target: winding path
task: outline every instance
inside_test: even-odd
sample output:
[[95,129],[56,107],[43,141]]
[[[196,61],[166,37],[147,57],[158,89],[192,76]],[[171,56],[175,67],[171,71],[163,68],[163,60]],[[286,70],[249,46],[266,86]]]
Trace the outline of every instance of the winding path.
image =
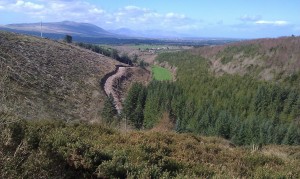
[[120,78],[125,75],[126,71],[127,68],[132,68],[134,67],[117,67],[117,69],[116,73],[113,74],[107,78],[104,84],[104,90],[107,95],[110,95],[110,93],[113,97],[115,102],[116,108],[119,114],[121,114],[120,113],[122,109],[122,100],[118,95],[116,91],[117,90],[116,87],[112,86],[114,85],[114,81]]

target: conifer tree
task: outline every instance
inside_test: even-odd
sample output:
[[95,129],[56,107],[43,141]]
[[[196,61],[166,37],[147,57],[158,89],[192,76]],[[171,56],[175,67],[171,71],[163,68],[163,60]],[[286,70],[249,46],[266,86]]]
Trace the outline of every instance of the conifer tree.
[[132,86],[128,93],[128,94],[124,102],[124,106],[123,111],[124,117],[125,117],[132,122],[133,125],[138,129],[139,129],[143,126],[144,116],[144,112],[146,96],[146,90],[141,83],[136,83],[132,85]]
[[287,132],[283,141],[283,144],[290,145],[299,145],[300,143],[300,131],[295,124],[291,123],[289,127]]
[[117,111],[115,107],[115,103],[112,95],[111,93],[106,99],[104,103],[104,107],[101,114],[104,119],[107,123],[109,123],[113,122],[115,114],[116,115],[117,115]]
[[223,137],[227,139],[229,139],[230,135],[230,122],[229,120],[230,118],[227,112],[225,111],[221,111],[217,119],[215,126],[216,134],[219,136]]

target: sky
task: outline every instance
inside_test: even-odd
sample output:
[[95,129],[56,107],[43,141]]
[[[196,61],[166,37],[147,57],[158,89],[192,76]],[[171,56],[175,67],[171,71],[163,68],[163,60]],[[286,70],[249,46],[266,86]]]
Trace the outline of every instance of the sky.
[[154,30],[172,33],[178,33],[184,36],[201,37],[217,37],[240,38],[258,38],[300,35],[300,0],[0,0],[0,25],[16,23],[49,22],[70,21],[91,23],[105,29],[110,30],[121,28],[126,28],[138,31]]

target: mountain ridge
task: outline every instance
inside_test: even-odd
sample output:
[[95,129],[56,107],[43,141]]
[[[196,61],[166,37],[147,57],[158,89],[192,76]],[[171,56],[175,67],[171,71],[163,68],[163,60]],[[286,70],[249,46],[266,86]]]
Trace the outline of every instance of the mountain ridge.
[[30,23],[12,24],[4,25],[5,28],[19,30],[37,32],[50,33],[59,34],[65,34],[82,36],[93,37],[118,37],[118,35],[107,31],[93,24],[87,23],[81,23],[70,21],[63,21],[61,22],[51,22],[41,23],[43,22],[37,23]]

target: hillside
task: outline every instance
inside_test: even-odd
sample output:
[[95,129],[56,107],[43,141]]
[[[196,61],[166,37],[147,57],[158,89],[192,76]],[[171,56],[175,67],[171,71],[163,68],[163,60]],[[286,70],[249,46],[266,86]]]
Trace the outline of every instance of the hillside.
[[102,55],[68,44],[51,40],[5,32],[0,32],[0,95],[0,117],[13,116],[24,119],[50,119],[79,120],[96,120],[100,119],[100,114],[105,96],[104,92],[100,88],[100,81],[103,76],[109,72],[113,71],[118,62]]
[[270,145],[255,149],[248,147],[237,147],[224,139],[213,137],[202,137],[191,134],[177,134],[173,132],[155,132],[147,131],[142,132],[135,131],[124,133],[97,125],[89,125],[81,123],[67,123],[55,121],[24,121],[0,126],[0,178],[122,178],[240,178],[300,178],[300,146],[280,146]]
[[[230,140],[238,145],[265,144],[279,144],[300,145],[300,89],[299,38],[291,37],[290,38],[264,39],[243,42],[223,46],[205,47],[180,52],[162,53],[157,56],[156,61],[161,65],[167,62],[169,67],[176,67],[176,82],[163,82],[153,81],[145,88],[138,88],[130,90],[141,96],[145,96],[143,100],[134,96],[128,96],[128,102],[124,108],[129,110],[124,112],[128,120],[140,128],[155,128],[165,118],[174,124],[173,129],[179,132],[190,132],[210,136],[219,136]],[[275,76],[266,80],[266,74]],[[269,53],[270,48],[276,48],[275,52]],[[268,43],[272,44],[268,49]]]
[[211,69],[215,74],[220,75],[225,73],[230,74],[251,75],[258,79],[272,81],[284,81],[289,80],[295,83],[300,83],[299,68],[300,70],[300,37],[281,37],[283,38],[271,39],[261,39],[245,41],[237,43],[220,46],[206,47],[199,48],[192,50],[192,54],[199,55],[211,61]]

